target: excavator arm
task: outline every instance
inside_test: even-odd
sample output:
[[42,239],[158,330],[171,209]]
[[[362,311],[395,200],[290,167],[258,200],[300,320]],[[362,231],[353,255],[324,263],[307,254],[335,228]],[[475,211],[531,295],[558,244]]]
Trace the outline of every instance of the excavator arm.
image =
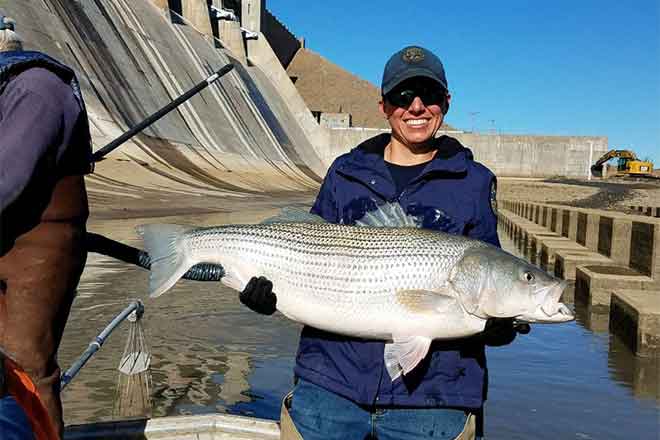
[[611,159],[616,158],[620,158],[619,168],[619,172],[628,175],[642,175],[651,174],[654,165],[650,162],[640,161],[634,152],[629,150],[610,150],[599,158],[591,167],[592,174],[598,177],[602,177],[603,167],[604,164]]
[[608,161],[613,158],[626,158],[632,160],[638,160],[634,152],[627,150],[610,150],[599,158],[591,167],[592,173],[597,176],[602,176],[603,165]]

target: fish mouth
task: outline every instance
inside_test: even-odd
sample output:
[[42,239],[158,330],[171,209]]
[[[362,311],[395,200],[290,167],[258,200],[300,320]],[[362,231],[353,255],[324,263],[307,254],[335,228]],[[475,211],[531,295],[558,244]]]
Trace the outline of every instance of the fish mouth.
[[549,316],[552,316],[560,312],[561,306],[566,307],[564,304],[560,303],[560,300],[563,293],[567,286],[567,281],[561,281],[554,286],[550,286],[547,290],[544,301],[541,307],[542,311]]
[[542,304],[538,306],[534,312],[528,315],[527,314],[516,317],[518,321],[553,323],[558,323],[571,321],[575,319],[573,312],[564,304],[559,301],[567,285],[567,281],[562,281],[545,289],[546,290]]

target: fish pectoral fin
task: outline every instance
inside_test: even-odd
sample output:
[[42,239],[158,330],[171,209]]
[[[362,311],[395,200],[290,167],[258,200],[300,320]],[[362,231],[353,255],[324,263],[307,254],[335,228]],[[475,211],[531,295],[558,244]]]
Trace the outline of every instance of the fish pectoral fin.
[[410,312],[417,313],[431,313],[444,312],[450,310],[454,310],[456,307],[460,308],[460,304],[451,287],[447,286],[437,290],[401,290],[396,292],[396,298],[398,303]]
[[415,368],[427,354],[432,340],[428,337],[420,336],[413,336],[411,337],[394,337],[392,342],[386,343],[384,354],[385,363],[388,373],[393,381],[402,374],[407,374]]

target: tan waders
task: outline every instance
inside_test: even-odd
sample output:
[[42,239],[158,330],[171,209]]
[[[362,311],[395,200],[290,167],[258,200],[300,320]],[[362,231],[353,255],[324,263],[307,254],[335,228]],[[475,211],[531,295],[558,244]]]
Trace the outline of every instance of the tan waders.
[[[82,176],[69,176],[61,179],[57,182],[47,205],[36,225],[17,237],[9,252],[0,258],[0,346],[16,360],[32,378],[55,426],[61,433],[63,429],[62,410],[59,392],[60,370],[57,363],[56,355],[79,279],[86,261],[85,234],[85,224],[88,214],[86,193]],[[14,211],[10,211],[3,220],[7,222],[26,221]]]

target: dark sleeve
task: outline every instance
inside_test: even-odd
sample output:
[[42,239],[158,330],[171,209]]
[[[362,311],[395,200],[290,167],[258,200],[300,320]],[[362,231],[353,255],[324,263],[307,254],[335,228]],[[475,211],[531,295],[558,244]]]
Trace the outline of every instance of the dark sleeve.
[[311,213],[315,214],[320,216],[329,222],[334,223],[339,223],[339,216],[335,194],[335,181],[336,177],[335,173],[336,161],[330,167],[322,183],[321,187],[314,203],[311,209]]
[[496,177],[492,173],[486,183],[479,192],[477,203],[477,220],[473,228],[469,230],[468,236],[481,240],[498,247],[501,247],[497,231],[497,218],[496,211],[497,207],[496,203],[497,183]]
[[55,144],[61,134],[63,118],[56,105],[49,104],[46,99],[20,87],[14,86],[10,82],[0,98],[0,213],[18,197],[27,185],[33,174],[37,164],[48,151],[49,147]]

